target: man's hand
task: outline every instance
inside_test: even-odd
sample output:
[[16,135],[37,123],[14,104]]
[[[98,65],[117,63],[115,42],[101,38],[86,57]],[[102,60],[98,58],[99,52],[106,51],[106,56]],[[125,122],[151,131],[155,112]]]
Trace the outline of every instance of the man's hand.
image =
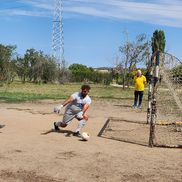
[[60,112],[63,107],[63,105],[59,105],[55,107],[54,108],[54,112],[56,113],[60,113]]
[[80,112],[75,116],[79,119],[83,119],[83,112],[82,111]]

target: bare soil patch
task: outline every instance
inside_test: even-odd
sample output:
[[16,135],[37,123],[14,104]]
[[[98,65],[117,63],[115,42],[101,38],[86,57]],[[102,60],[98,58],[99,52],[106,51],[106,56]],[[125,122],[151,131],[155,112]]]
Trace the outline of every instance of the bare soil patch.
[[[31,103],[13,104],[1,103],[0,108],[0,124],[5,125],[0,131],[1,150],[0,151],[0,182],[15,182],[36,182],[55,182],[59,181],[74,182],[82,181],[93,182],[116,182],[127,181],[136,182],[140,181],[165,182],[181,182],[182,176],[182,149],[153,148],[135,143],[124,142],[112,139],[113,140],[97,136],[109,117],[116,117],[122,120],[139,121],[143,124],[146,120],[146,108],[139,110],[132,110],[130,101],[126,102],[112,101],[94,100],[88,113],[90,118],[83,130],[89,132],[91,136],[90,141],[84,142],[78,138],[71,135],[78,123],[75,119],[70,125],[59,133],[53,131],[53,122],[62,119],[62,113],[58,115],[52,112],[54,106],[57,105],[58,101],[42,101]],[[139,127],[137,131],[139,132],[139,137],[146,139],[148,141],[146,130]],[[120,127],[124,130],[130,130],[131,137],[135,129],[124,124]]]

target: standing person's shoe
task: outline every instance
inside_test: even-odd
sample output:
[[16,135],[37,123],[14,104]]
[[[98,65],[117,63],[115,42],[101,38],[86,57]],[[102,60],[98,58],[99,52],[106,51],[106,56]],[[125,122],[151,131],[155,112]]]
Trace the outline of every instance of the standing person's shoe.
[[81,137],[81,135],[79,131],[75,132],[74,131],[73,136]]
[[137,105],[139,106],[137,107],[138,109],[142,109],[141,105]]
[[60,131],[59,127],[56,125],[56,122],[54,122],[54,130],[56,131]]
[[133,104],[132,109],[135,109],[136,107],[136,105],[134,105]]

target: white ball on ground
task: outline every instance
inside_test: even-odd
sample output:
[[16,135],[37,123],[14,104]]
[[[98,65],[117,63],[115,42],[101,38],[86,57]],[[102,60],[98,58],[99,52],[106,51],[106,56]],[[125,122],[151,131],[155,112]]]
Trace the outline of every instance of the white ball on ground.
[[91,135],[87,132],[83,132],[82,135],[82,140],[87,141],[89,140],[90,136]]

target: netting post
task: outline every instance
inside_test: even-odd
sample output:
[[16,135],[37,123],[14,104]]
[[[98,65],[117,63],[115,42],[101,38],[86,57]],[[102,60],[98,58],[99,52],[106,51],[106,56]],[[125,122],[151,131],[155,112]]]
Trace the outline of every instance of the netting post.
[[148,92],[148,101],[147,116],[147,124],[151,123],[150,122],[151,114],[151,108],[152,94],[152,81],[153,71],[152,67],[153,63],[153,58],[151,55],[151,58],[148,64],[148,85],[149,83]]
[[157,112],[156,101],[157,87],[157,83],[159,79],[159,71],[160,57],[160,53],[161,52],[157,51],[155,57],[156,57],[155,60],[154,64],[155,64],[153,77],[152,82],[152,89],[153,87],[151,97],[152,97],[151,102],[151,110],[150,125],[150,129],[149,142],[149,146],[152,147],[154,146],[155,132],[155,127]]

